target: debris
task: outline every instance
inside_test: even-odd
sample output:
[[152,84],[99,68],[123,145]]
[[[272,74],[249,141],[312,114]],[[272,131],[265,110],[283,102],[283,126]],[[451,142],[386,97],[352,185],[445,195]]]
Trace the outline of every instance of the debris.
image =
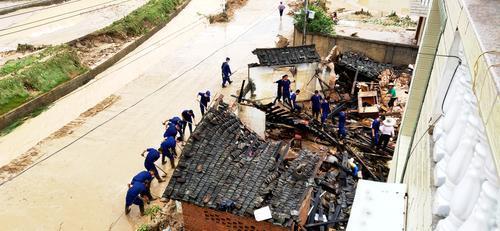
[[283,36],[278,34],[277,37],[278,37],[278,41],[274,44],[276,44],[276,48],[283,48],[288,46],[289,44],[289,42],[287,38]]

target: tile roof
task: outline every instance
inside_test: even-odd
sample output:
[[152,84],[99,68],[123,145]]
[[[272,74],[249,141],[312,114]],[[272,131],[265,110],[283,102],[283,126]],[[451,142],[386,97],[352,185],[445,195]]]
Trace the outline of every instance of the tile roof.
[[306,63],[320,62],[322,60],[317,52],[316,53],[315,45],[305,45],[307,46],[302,46],[279,48],[275,48],[255,49],[252,53],[258,56],[260,66],[267,66],[286,65]]
[[235,202],[235,208],[229,211],[235,215],[253,217],[253,210],[269,205],[272,212],[272,219],[267,220],[275,224],[287,227],[296,216],[291,215],[293,210],[299,211],[306,194],[312,186],[314,176],[320,162],[320,156],[305,150],[300,151],[296,159],[283,161],[280,154],[287,152],[288,146],[287,142],[275,141],[267,142],[261,139],[252,131],[245,127],[235,114],[227,110],[227,104],[221,103],[217,108],[213,107],[203,118],[193,134],[184,147],[180,160],[164,193],[163,197],[194,204],[203,207],[220,210],[221,202],[228,199]]

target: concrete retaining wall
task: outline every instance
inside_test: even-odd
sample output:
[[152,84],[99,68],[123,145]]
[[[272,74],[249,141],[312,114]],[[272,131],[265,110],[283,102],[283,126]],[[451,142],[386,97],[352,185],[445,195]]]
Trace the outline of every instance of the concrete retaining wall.
[[[47,92],[0,116],[0,129],[2,129],[19,119],[27,116],[38,108],[46,106],[54,102],[65,95],[82,86],[113,65],[142,44],[165,26],[173,18],[189,4],[190,0],[185,0],[185,2],[176,9],[174,13],[172,13],[167,21],[159,25],[111,57],[110,58],[93,69],[62,84]],[[77,40],[87,37],[85,36]],[[74,40],[68,43],[76,41]]]
[[[418,53],[418,46],[412,45],[386,42],[353,37],[336,35],[335,36],[331,36],[316,34],[308,34],[306,40],[306,44],[315,44],[318,52],[324,58],[332,48],[337,45],[341,52],[352,51],[365,54],[365,55],[378,62],[385,63],[390,63],[398,65],[403,65],[414,64]],[[293,36],[293,46],[302,45],[302,33],[296,29],[295,30]]]

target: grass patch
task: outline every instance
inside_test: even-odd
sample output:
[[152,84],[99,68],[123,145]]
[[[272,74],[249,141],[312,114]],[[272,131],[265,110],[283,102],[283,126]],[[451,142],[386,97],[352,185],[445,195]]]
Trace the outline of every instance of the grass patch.
[[78,58],[74,49],[66,45],[62,45],[48,48],[38,53],[16,60],[10,61],[0,68],[0,104],[0,115],[5,113],[26,102],[31,99],[52,89],[62,83],[70,79],[87,71],[87,67],[82,66]]
[[8,126],[0,130],[0,137],[6,135],[12,131],[16,128],[23,124],[27,119],[33,118],[37,116],[47,109],[49,108],[47,107],[41,107],[31,113],[27,116],[23,118],[18,119],[12,123]]
[[98,31],[93,34],[100,35],[109,35],[115,37],[141,36],[151,30],[154,27],[162,23],[167,21],[170,15],[184,0],[150,0],[149,2],[134,11],[125,17]]

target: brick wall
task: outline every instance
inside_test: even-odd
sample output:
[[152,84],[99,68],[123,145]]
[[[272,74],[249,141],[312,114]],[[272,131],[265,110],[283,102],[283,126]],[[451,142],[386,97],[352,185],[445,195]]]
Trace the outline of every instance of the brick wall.
[[273,225],[272,223],[263,221],[262,222],[258,222],[251,218],[237,216],[230,213],[218,211],[206,208],[204,208],[188,203],[183,202],[182,205],[184,225],[186,231],[284,231],[289,229],[284,227]]

